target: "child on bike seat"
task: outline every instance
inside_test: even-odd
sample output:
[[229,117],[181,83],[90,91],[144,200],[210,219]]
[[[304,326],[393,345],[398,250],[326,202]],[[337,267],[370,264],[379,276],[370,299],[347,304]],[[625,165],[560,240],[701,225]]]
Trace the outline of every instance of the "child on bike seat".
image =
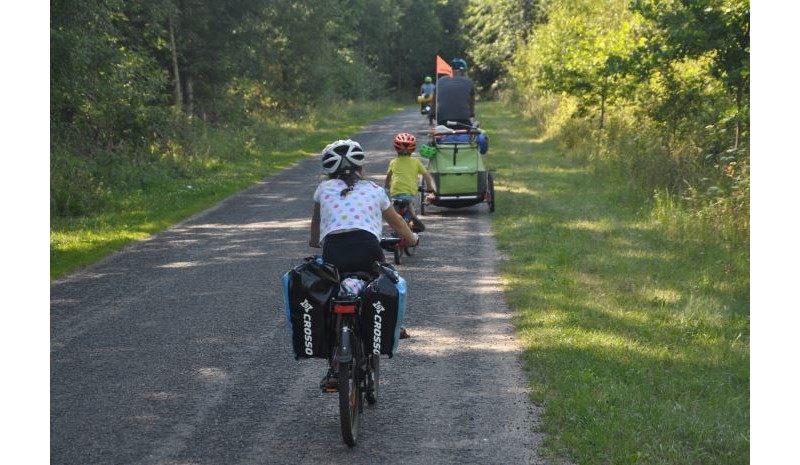
[[411,229],[415,232],[423,232],[426,228],[416,215],[413,203],[414,197],[418,190],[418,176],[422,174],[429,193],[435,193],[436,189],[433,179],[421,162],[411,156],[416,148],[416,139],[414,135],[407,133],[400,133],[395,136],[394,147],[398,156],[390,162],[384,184],[393,200],[407,200],[409,204],[409,210],[412,218]]

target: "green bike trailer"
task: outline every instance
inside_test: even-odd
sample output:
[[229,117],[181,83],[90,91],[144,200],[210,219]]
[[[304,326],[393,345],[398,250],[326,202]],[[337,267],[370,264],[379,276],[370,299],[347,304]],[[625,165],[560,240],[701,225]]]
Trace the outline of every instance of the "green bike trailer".
[[[454,129],[444,126],[438,126],[430,131],[430,141],[420,148],[420,154],[429,160],[427,168],[434,180],[438,189],[437,195],[429,203],[435,206],[450,208],[461,208],[487,202],[490,213],[495,210],[495,199],[492,173],[485,167],[484,158],[488,148],[488,138],[482,129],[467,126],[466,129]],[[421,196],[421,213],[424,213],[424,192]]]

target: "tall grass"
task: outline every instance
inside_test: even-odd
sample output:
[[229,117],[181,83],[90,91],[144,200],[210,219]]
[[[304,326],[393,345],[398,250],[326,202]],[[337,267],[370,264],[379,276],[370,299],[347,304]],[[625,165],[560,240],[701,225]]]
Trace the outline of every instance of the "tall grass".
[[543,424],[548,452],[582,464],[749,464],[749,248],[714,233],[718,230],[671,196],[651,197],[636,189],[618,170],[600,169],[585,157],[572,157],[559,140],[537,138],[541,133],[507,107],[493,102],[480,107],[482,126],[489,130],[492,146],[486,161],[496,172],[497,207],[493,224],[500,248],[508,258],[501,266],[508,304],[515,310],[515,324],[525,347],[524,362],[530,377],[534,401],[544,405]]
[[147,237],[292,164],[303,157],[316,153],[329,141],[355,132],[365,123],[398,110],[400,106],[389,100],[376,100],[371,102],[342,103],[291,118],[278,116],[253,118],[233,124],[208,125],[198,121],[183,121],[175,124],[173,137],[164,138],[137,153],[126,153],[123,148],[79,156],[62,147],[55,147],[51,155],[50,275],[53,279],[94,262],[134,241]]

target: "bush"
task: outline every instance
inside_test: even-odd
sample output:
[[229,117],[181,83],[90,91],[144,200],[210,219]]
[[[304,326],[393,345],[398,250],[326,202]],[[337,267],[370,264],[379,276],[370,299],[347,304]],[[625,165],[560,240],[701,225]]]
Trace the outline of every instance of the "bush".
[[107,193],[104,184],[96,178],[91,161],[84,158],[73,156],[62,151],[51,152],[50,173],[50,216],[77,216],[97,208],[102,205],[103,199]]

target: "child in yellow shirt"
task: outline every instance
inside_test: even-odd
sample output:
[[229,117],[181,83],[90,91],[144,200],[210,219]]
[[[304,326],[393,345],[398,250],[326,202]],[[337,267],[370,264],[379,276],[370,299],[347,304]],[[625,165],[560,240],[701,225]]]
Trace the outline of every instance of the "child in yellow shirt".
[[408,200],[410,213],[412,218],[412,230],[416,232],[422,232],[425,228],[416,215],[413,203],[414,198],[418,190],[418,176],[423,175],[429,193],[434,193],[436,189],[433,179],[419,160],[411,156],[416,148],[416,138],[410,133],[399,133],[394,140],[394,147],[398,156],[390,162],[384,185],[389,191],[392,199]]

